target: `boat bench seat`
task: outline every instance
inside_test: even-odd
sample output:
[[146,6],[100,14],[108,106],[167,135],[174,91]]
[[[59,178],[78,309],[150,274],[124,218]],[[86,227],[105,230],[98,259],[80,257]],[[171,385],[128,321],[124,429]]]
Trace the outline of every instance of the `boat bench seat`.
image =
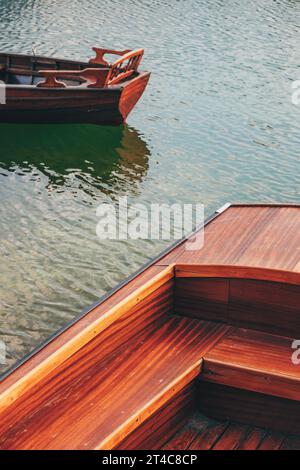
[[151,324],[144,328],[131,339],[124,342],[124,324],[116,324],[105,330],[3,411],[0,415],[0,449],[110,449],[115,447],[140,425],[197,378],[201,371],[202,358],[209,349],[221,339],[228,329],[226,325],[170,315]]
[[294,340],[290,338],[273,335],[253,330],[231,327],[230,332],[204,356],[203,368],[200,380],[211,382],[282,398],[300,401],[300,365],[297,365],[297,350],[292,347]]

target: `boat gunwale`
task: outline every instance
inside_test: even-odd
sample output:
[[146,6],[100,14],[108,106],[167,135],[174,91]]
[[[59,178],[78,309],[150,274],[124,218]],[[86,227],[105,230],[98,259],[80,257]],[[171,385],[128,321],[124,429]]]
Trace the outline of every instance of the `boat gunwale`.
[[274,268],[267,268],[256,266],[233,265],[211,264],[203,264],[199,265],[191,264],[175,263],[175,278],[222,278],[252,280],[273,282],[291,285],[300,285],[300,272]]
[[[47,93],[52,92],[56,92],[65,94],[67,92],[72,92],[76,91],[84,92],[88,91],[89,92],[112,92],[121,91],[136,81],[147,76],[151,76],[151,72],[145,71],[138,71],[136,75],[117,84],[110,85],[101,88],[89,87],[83,83],[82,85],[76,85],[68,86],[60,88],[46,87],[41,88],[36,85],[9,84],[5,84],[5,88],[11,90],[28,90],[32,91],[39,90],[39,94]],[[31,97],[8,97],[9,101],[16,99],[20,100],[21,99],[25,101],[33,98]]]

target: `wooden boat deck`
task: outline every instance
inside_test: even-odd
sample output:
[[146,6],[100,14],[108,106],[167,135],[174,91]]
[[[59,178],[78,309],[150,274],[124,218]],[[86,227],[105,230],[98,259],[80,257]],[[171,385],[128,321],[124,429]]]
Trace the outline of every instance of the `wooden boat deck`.
[[286,434],[265,429],[233,422],[212,420],[196,412],[184,427],[175,434],[163,447],[164,450],[300,450],[300,437]]
[[286,272],[300,273],[300,206],[292,205],[273,206],[269,205],[233,205],[222,213],[205,227],[205,243],[203,248],[197,251],[186,251],[186,242],[179,246],[157,263],[157,265],[167,265],[173,263],[197,265],[235,266],[282,270]]
[[[193,431],[184,428],[187,419],[197,411],[217,421],[218,439],[212,446],[230,448],[245,445],[268,446],[294,446],[298,439],[287,436],[300,435],[300,367],[291,362],[293,338],[300,338],[300,208],[296,206],[231,206],[219,214],[205,226],[205,245],[198,251],[187,251],[183,242],[103,300],[4,379],[0,385],[0,449],[119,449],[160,448],[184,427],[183,442]],[[215,431],[209,425],[193,439],[194,444],[205,443]],[[283,436],[279,444],[276,440],[278,435]]]

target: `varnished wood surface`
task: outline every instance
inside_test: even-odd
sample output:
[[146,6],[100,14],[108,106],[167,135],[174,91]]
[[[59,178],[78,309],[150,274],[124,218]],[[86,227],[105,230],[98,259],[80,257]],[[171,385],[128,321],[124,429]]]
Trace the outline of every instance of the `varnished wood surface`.
[[94,308],[73,325],[54,339],[40,351],[32,357],[0,383],[0,411],[22,395],[73,354],[84,345],[137,305],[144,299],[167,282],[173,278],[173,266],[165,268],[153,266],[138,276]]
[[[138,312],[149,315],[150,321],[156,306],[159,316],[158,320],[144,328],[138,333],[135,325],[127,319],[124,323],[117,321],[114,328],[107,329],[66,361],[20,399],[16,401],[0,415],[0,449],[109,449],[115,447],[132,431],[199,375],[203,355],[222,337],[227,328],[222,325],[175,317],[162,320],[160,314],[167,314],[160,309],[169,309],[170,296],[163,286],[161,296],[156,295],[145,301],[144,307],[139,306],[130,316],[133,320]],[[130,341],[125,341],[129,326],[134,336]]]
[[294,400],[300,400],[300,367],[292,362],[292,354],[294,351],[292,348],[293,339],[278,336],[270,335],[260,332],[242,329],[232,328],[231,331],[210,350],[205,357],[201,379],[232,386],[239,388],[277,396]]
[[201,412],[214,419],[234,421],[244,424],[248,424],[252,426],[259,427],[268,428],[275,431],[291,434],[300,435],[300,410],[299,401],[291,400],[223,385],[200,381],[198,387],[198,408]]
[[267,332],[280,335],[300,337],[300,285],[249,279],[235,279],[192,277],[175,277],[175,312],[181,315],[208,320],[219,321],[233,325]]
[[290,436],[286,434],[234,422],[212,420],[201,414],[196,413],[190,419],[187,424],[180,429],[164,446],[164,450],[263,450],[296,449],[300,450],[300,439],[296,436]]
[[228,313],[229,293],[229,281],[226,279],[206,278],[187,278],[175,277],[175,296],[174,309],[177,314],[206,320],[219,321],[225,323],[229,323]]
[[[286,355],[286,343],[264,336],[239,335],[232,348],[227,336],[237,333],[230,324],[263,329],[266,322],[287,334],[298,329],[298,277],[300,270],[299,248],[300,234],[300,211],[298,207],[232,206],[205,227],[205,246],[197,252],[186,251],[183,243],[105,300],[45,347],[0,384],[0,447],[4,449],[59,449],[72,448],[81,449],[110,448],[135,445],[162,445],[162,429],[170,437],[170,422],[178,430],[180,413],[189,403],[180,401],[183,391],[195,381],[201,371],[203,357],[218,370],[209,372],[217,381],[230,376],[230,382],[214,383],[199,382],[196,393],[197,403],[201,410],[214,418],[235,421],[232,428],[219,424],[192,439],[195,445],[206,446],[221,432],[224,438],[217,446],[235,447],[233,436],[245,447],[256,445],[260,435],[257,426],[268,427],[279,432],[300,433],[298,381],[281,358],[276,375],[269,366],[276,351]],[[205,280],[200,264],[207,272],[217,265],[239,270],[252,268],[258,279],[222,279],[218,274]],[[266,274],[282,286],[273,284],[274,296],[270,294]],[[252,374],[254,369],[253,389],[263,393],[254,393],[249,387],[246,374]],[[219,363],[208,354],[214,348],[223,359]],[[172,399],[178,400],[178,415],[172,407]],[[187,430],[183,446],[190,440],[191,432]],[[180,312],[176,312],[179,291],[181,298]],[[245,362],[241,364],[234,361],[240,354]],[[254,365],[254,356],[265,358]],[[264,311],[266,315],[262,321],[258,321]],[[226,364],[226,356],[231,358],[230,364]],[[245,424],[256,427],[251,431]],[[204,318],[194,314],[200,311]],[[124,106],[131,106],[130,99]],[[198,298],[191,298],[196,291]],[[270,305],[266,308],[265,297]]]
[[230,324],[286,336],[291,336],[300,337],[300,286],[265,281],[234,279],[230,281],[230,287],[228,311],[229,320]]
[[269,281],[298,286],[300,285],[300,273],[282,269],[274,269],[258,267],[235,265],[237,266],[227,265],[210,265],[200,264],[196,265],[192,264],[187,264],[175,263],[175,275],[177,279],[184,278],[188,278],[193,279],[197,278],[202,279],[210,279],[214,278],[218,279],[223,278],[241,280],[249,279],[263,281]]
[[[150,73],[137,71],[143,54],[143,49],[130,52],[123,56],[111,66],[104,68],[101,64],[71,61],[60,59],[12,54],[0,54],[0,79],[6,83],[6,105],[0,109],[0,122],[17,123],[89,123],[108,125],[119,125],[123,123],[145,90],[150,77]],[[21,76],[28,78],[23,85],[17,78]]]
[[160,409],[149,418],[140,426],[126,437],[116,448],[118,450],[156,450],[161,449],[167,441],[173,437],[175,433],[181,429],[185,423],[193,413],[196,406],[196,391],[195,380],[168,401],[167,404]]
[[300,210],[298,206],[233,205],[222,213],[205,227],[205,238],[203,248],[197,251],[187,251],[185,242],[157,263],[166,264],[173,263],[186,264],[223,265],[257,267],[283,270],[300,273]]

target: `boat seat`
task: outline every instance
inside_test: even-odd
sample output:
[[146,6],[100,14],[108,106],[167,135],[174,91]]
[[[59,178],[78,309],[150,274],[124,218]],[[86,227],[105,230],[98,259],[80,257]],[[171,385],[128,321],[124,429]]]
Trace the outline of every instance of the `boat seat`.
[[[0,416],[0,448],[29,449],[110,449],[115,447],[125,439],[128,435],[193,381],[201,372],[202,357],[216,342],[220,340],[228,329],[225,325],[174,316],[170,316],[150,324],[120,346],[121,341],[124,337],[124,320],[105,330],[42,380],[39,384],[6,409]],[[33,408],[27,406],[32,402]]]
[[256,392],[292,400],[300,401],[300,365],[296,366],[292,359],[292,355],[297,351],[292,349],[293,339],[252,330],[231,327],[228,333],[204,357],[203,369],[200,380],[216,383],[245,390]]

